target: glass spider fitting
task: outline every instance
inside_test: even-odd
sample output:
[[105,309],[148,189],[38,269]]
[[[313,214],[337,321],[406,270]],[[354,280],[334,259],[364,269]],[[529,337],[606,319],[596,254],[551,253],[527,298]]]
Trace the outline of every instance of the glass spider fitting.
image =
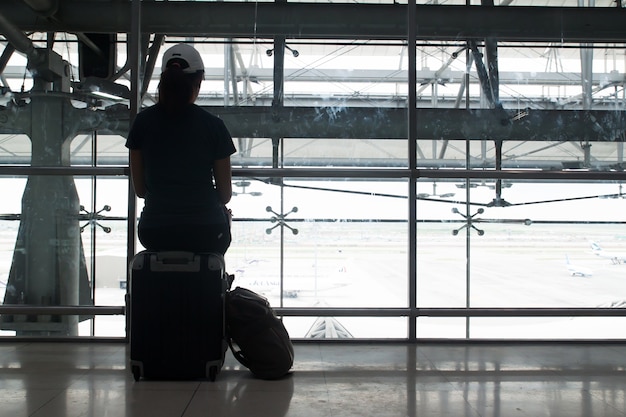
[[481,220],[479,219],[475,219],[476,215],[484,213],[484,208],[479,208],[475,214],[471,215],[466,215],[462,213],[455,207],[451,209],[453,213],[461,215],[466,221],[464,225],[459,228],[452,231],[452,234],[456,236],[462,230],[467,228],[471,228],[477,231],[478,235],[481,236],[485,234],[484,230],[478,228],[473,225]]
[[103,211],[107,211],[107,212],[111,210],[111,206],[105,205],[103,208],[96,212],[88,212],[82,204],[80,207],[80,220],[87,220],[87,223],[86,223],[80,227],[80,231],[83,232],[85,228],[89,225],[94,225],[99,227],[106,233],[110,233],[112,228],[102,225],[97,221],[106,217],[100,215]]
[[273,230],[279,226],[284,227],[288,227],[295,236],[299,233],[298,229],[291,227],[285,220],[286,216],[292,213],[296,213],[299,209],[297,207],[293,207],[290,211],[284,214],[280,214],[275,212],[271,207],[272,206],[267,206],[266,209],[267,212],[270,212],[275,215],[270,219],[270,223],[277,223],[273,227],[266,229],[266,234],[271,234],[272,230]]
[[462,230],[471,228],[477,231],[478,235],[481,236],[485,234],[484,230],[478,228],[473,224],[478,223],[487,223],[510,224],[521,224],[526,226],[530,226],[533,223],[531,219],[488,219],[476,218],[477,215],[484,213],[484,209],[480,208],[472,215],[466,215],[460,212],[457,208],[453,208],[452,212],[460,215],[466,220],[464,225],[457,229],[452,231],[452,234],[456,236]]

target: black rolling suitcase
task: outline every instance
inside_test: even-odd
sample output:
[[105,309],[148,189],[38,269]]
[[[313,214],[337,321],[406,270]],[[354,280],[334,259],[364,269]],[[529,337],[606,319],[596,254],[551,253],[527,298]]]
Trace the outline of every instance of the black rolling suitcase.
[[224,310],[224,296],[229,284],[224,269],[223,255],[208,253],[195,254],[188,252],[152,252],[144,251],[137,254],[131,262],[129,282],[130,365],[135,381],[141,378],[154,379],[191,379],[208,378],[213,382],[223,365],[227,344],[225,337]]

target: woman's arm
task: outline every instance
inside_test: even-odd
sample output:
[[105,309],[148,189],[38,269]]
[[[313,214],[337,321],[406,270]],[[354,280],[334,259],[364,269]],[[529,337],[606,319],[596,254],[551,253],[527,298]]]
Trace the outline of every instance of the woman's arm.
[[133,185],[135,193],[137,197],[144,198],[146,193],[143,164],[142,154],[140,150],[136,149],[130,149],[130,166],[131,178]]
[[232,194],[232,185],[231,181],[232,177],[231,168],[230,157],[214,161],[214,169],[215,184],[220,200],[223,204],[227,204],[231,200]]

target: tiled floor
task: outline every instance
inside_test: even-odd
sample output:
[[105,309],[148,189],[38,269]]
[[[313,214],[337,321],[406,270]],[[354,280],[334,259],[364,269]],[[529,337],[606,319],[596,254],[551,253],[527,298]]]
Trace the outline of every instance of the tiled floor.
[[0,346],[0,416],[5,417],[118,417],[122,416],[173,417],[225,416],[265,417],[301,416],[310,417],[452,416],[457,417],[494,416],[569,417],[626,416],[626,345],[604,344],[422,344],[418,345],[390,344],[296,344],[296,363],[291,377],[276,381],[254,380],[246,369],[241,369],[229,353],[226,363],[216,382],[202,381],[176,382],[134,381],[127,367],[129,349],[123,344],[97,343],[24,343],[2,342]]

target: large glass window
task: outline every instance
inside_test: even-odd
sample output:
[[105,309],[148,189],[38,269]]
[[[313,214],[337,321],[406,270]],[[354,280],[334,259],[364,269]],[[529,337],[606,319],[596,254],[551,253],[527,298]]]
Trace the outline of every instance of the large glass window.
[[[3,44],[7,65],[2,68],[0,122],[0,332],[3,337],[29,336],[125,337],[127,329],[124,314],[129,256],[143,249],[133,234],[144,203],[129,193],[128,154],[124,144],[135,103],[138,111],[155,104],[163,50],[177,42],[191,42],[202,54],[206,69],[197,104],[222,118],[233,136],[237,150],[233,157],[233,242],[226,256],[227,271],[235,276],[234,283],[266,295],[295,338],[442,338],[573,339],[624,338],[621,309],[626,299],[620,280],[626,257],[624,206],[624,45],[621,39],[583,39],[575,33],[558,39],[536,36],[520,26],[520,36],[506,39],[463,37],[477,23],[469,21],[449,38],[446,24],[436,30],[420,27],[414,43],[408,41],[406,3],[389,5],[390,15],[365,28],[370,2],[358,2],[343,24],[330,21],[316,32],[266,34],[267,22],[260,18],[247,34],[244,24],[209,36],[190,23],[187,34],[148,35],[139,42],[139,64],[132,59],[133,34],[117,33],[53,33],[55,29],[6,31]],[[476,13],[484,2],[453,1],[450,10]],[[549,3],[500,1],[495,13],[507,6],[555,6]],[[16,37],[38,49],[11,53]],[[418,1],[421,12],[444,13],[440,5]],[[166,13],[178,13],[171,2],[157,2]],[[302,3],[311,16],[328,9]],[[254,7],[261,17],[273,2],[262,2]],[[403,13],[392,28],[388,20],[399,8]],[[598,8],[610,8],[615,2],[594,2]],[[131,68],[139,73],[137,86],[132,83]],[[571,0],[556,7],[581,6]],[[193,2],[202,11],[210,2]],[[95,45],[102,53],[89,53]]]

